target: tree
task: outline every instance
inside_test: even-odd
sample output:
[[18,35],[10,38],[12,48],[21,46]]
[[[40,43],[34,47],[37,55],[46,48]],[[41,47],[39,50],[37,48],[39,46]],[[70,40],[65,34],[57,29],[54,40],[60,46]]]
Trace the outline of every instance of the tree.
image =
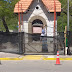
[[[9,27],[7,23],[8,19],[9,20],[11,21],[14,17],[16,18],[16,16],[13,12],[14,10],[14,6],[18,0],[0,0],[0,20],[1,20],[0,24],[1,22],[6,30],[6,32],[9,32],[9,28],[7,27]],[[10,19],[11,19],[11,20],[10,20]]]
[[[62,10],[60,16],[58,18],[58,26],[57,26],[59,33],[60,31],[64,31],[65,26],[67,26],[67,0],[58,0],[61,2],[62,8],[61,6]],[[72,31],[72,0],[69,0],[69,5],[70,3],[69,7],[70,11],[69,14],[70,12],[70,31]],[[62,29],[63,29],[64,30],[62,30]]]

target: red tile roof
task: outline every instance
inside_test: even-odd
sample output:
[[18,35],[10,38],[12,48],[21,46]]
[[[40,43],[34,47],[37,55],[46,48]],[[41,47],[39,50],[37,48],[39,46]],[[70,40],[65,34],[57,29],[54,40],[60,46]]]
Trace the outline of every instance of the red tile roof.
[[[31,4],[33,0],[20,0],[19,3],[19,12],[18,9],[18,2],[15,4],[14,13],[22,12],[23,11],[24,12],[28,9]],[[21,6],[22,3],[22,8]]]
[[[22,11],[24,12],[28,9],[31,4],[33,0],[20,0],[19,3],[19,12],[23,12]],[[42,0],[43,4],[46,6],[47,10],[51,11],[49,12],[54,12],[54,0]],[[61,12],[61,3],[57,0],[55,0],[56,6],[56,12]],[[14,9],[14,13],[18,13],[18,2],[17,2]],[[22,3],[22,7],[21,9],[21,5]]]
[[[42,0],[47,9],[51,12],[54,12],[54,0]],[[61,3],[57,0],[55,0],[56,6],[56,12],[61,12]]]

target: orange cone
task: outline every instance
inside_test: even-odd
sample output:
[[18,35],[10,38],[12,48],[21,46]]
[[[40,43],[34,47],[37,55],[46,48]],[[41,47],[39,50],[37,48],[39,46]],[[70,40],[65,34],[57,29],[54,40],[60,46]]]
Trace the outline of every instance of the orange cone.
[[57,54],[56,65],[59,65],[60,64],[59,55],[59,51],[57,51]]

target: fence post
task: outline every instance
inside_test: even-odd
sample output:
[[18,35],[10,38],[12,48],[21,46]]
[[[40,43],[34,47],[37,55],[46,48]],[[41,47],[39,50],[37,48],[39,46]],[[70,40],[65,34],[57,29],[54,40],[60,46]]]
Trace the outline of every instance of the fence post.
[[25,52],[25,31],[23,34],[23,55]]
[[67,51],[66,42],[66,38],[67,34],[66,36],[67,32],[67,26],[65,26],[64,36],[65,38],[65,47],[64,51],[65,55],[67,55]]
[[23,52],[23,48],[22,37],[22,32],[19,32],[19,53],[22,54]]

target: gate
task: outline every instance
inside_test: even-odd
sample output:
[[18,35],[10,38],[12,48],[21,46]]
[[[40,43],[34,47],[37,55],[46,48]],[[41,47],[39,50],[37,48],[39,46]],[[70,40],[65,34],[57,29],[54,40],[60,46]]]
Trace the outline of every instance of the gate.
[[60,55],[64,55],[65,53],[65,39],[64,34],[65,36],[64,32],[58,32],[58,34],[56,38],[57,42],[56,44],[57,46],[56,47],[59,52]]
[[[24,54],[51,54],[49,55],[54,54],[56,54],[58,49],[60,53],[60,54],[64,54],[64,48],[65,50],[64,46],[65,48],[64,44],[65,46],[64,41],[64,33],[58,33],[59,35],[55,37],[44,36],[42,37],[41,38],[40,34],[29,34],[25,33],[24,37],[25,35],[25,50],[24,48],[25,52]],[[55,42],[54,40],[55,38]]]

